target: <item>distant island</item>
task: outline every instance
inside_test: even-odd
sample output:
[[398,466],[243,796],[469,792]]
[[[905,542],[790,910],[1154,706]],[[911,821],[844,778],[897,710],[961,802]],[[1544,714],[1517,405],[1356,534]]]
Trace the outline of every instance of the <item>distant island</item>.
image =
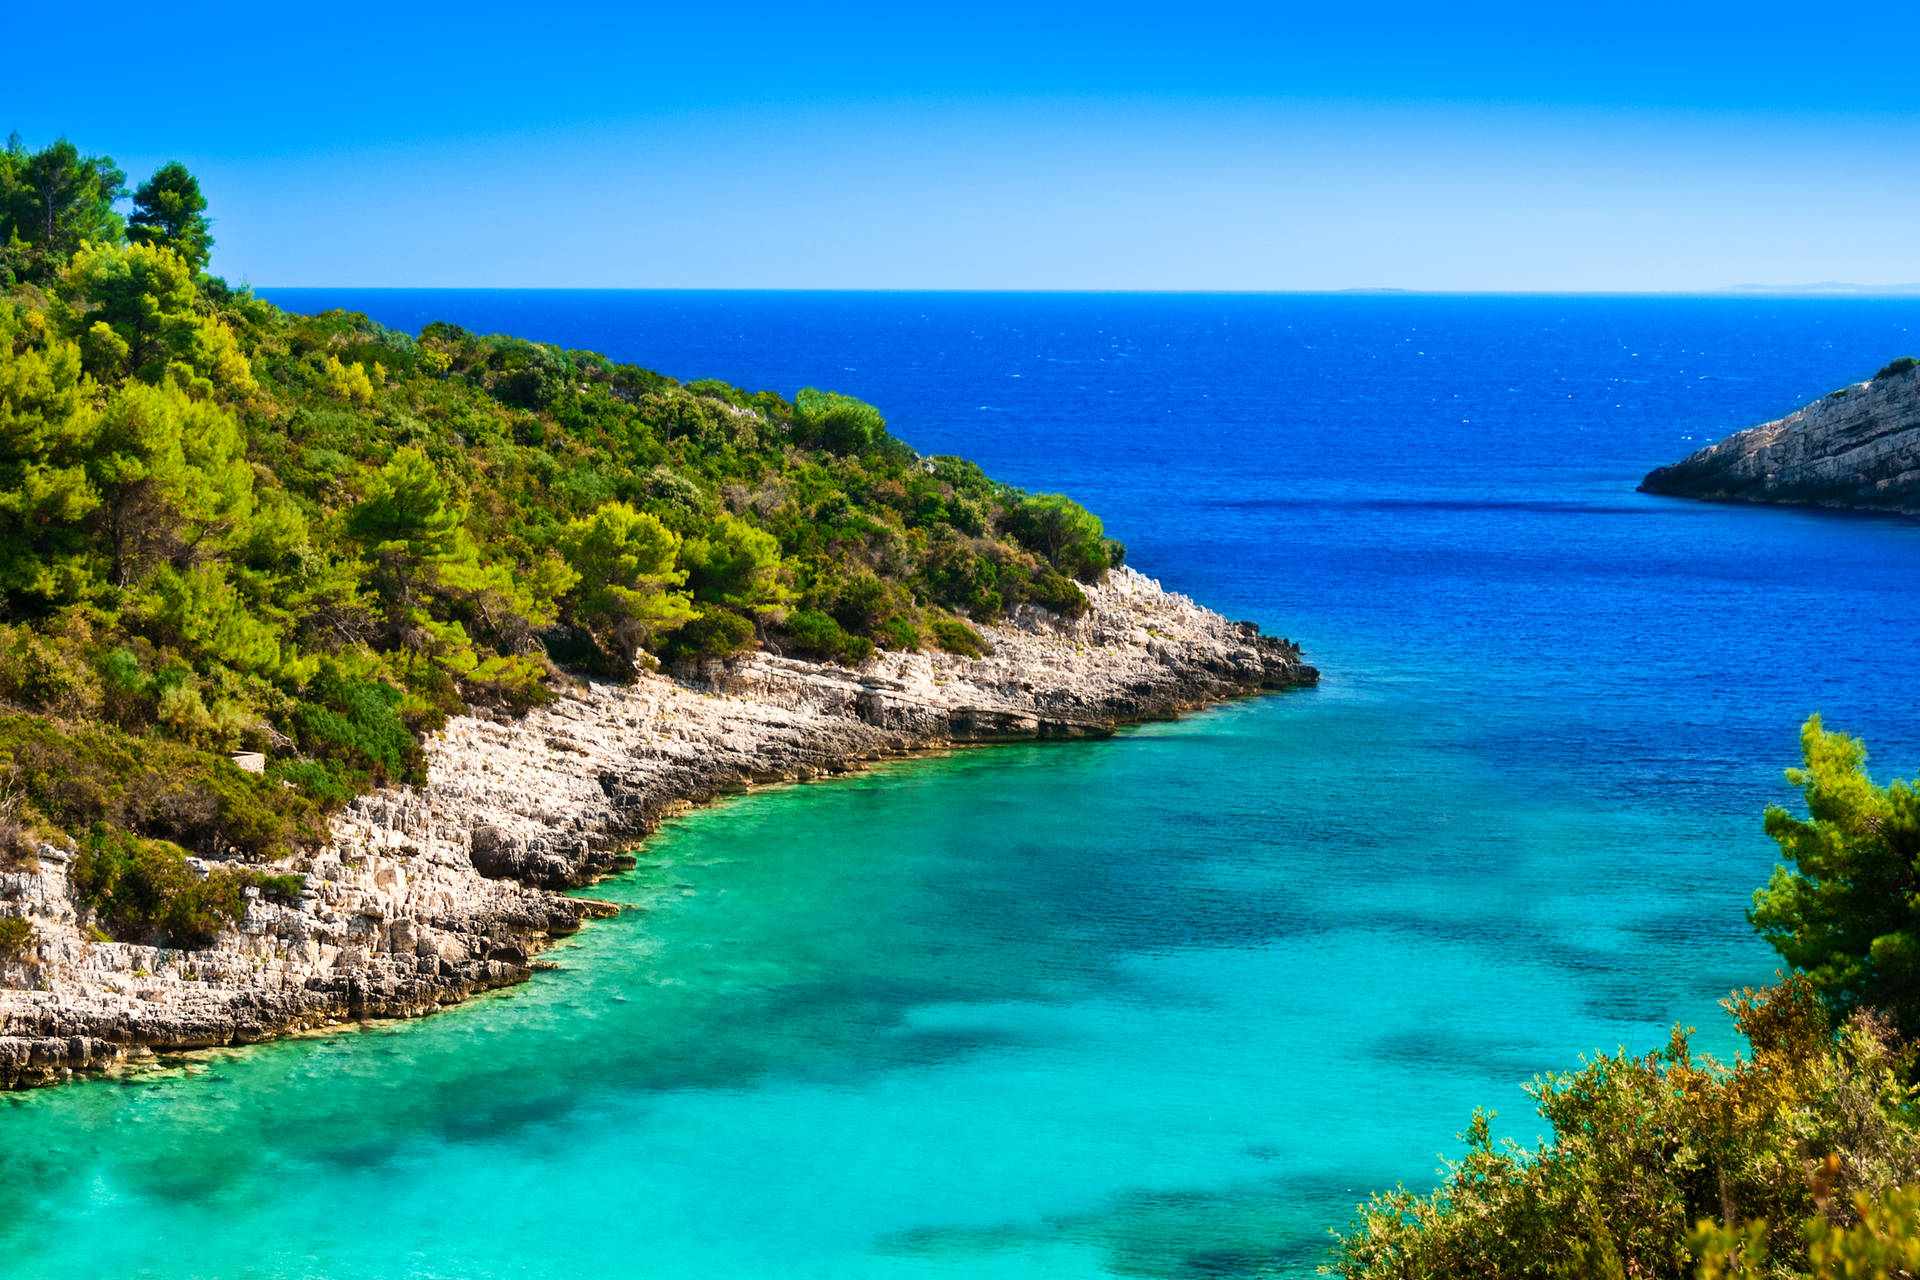
[[1638,487],[1642,492],[1707,500],[1920,514],[1920,362],[1905,356],[1884,366],[1872,379],[1841,388],[1790,415],[1741,431],[1680,461],[1650,472]]
[[1829,281],[1791,285],[1743,284],[1729,287],[1721,292],[1748,294],[1789,296],[1864,296],[1920,297],[1920,283],[1873,285]]

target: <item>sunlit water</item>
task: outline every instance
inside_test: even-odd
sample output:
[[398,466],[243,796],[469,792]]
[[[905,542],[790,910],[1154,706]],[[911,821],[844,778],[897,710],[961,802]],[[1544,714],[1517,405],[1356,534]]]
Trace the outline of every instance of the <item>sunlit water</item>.
[[[1721,1053],[1734,1048],[1715,1000],[1773,972],[1740,913],[1773,859],[1758,810],[1792,798],[1779,776],[1807,711],[1867,736],[1888,770],[1920,763],[1920,526],[1899,521],[1703,506],[1634,495],[1642,471],[1919,348],[1913,303],[1539,299],[387,294],[344,299],[399,327],[438,317],[587,347],[677,373],[782,388],[829,385],[873,398],[919,448],[967,453],[1007,480],[1081,495],[1168,585],[1302,640],[1326,674],[1322,689],[1244,703],[1097,743],[976,750],[748,796],[677,821],[644,849],[638,871],[592,891],[639,906],[550,952],[560,970],[431,1019],[221,1054],[173,1069],[0,1099],[0,1274],[30,1276],[1202,1277],[1304,1274],[1369,1188],[1425,1183],[1476,1103],[1498,1107],[1508,1133],[1538,1132],[1520,1083],[1598,1049],[1653,1047],[1677,1019]],[[286,293],[288,306],[330,305],[340,296]]]

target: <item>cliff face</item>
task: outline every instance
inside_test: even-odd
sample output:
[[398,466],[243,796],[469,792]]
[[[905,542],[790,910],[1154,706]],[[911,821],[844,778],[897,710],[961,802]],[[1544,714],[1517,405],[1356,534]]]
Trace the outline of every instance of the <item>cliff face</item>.
[[303,874],[307,891],[292,905],[251,896],[244,920],[200,952],[102,942],[68,896],[67,853],[46,845],[36,865],[0,874],[0,893],[20,903],[40,935],[29,952],[0,966],[0,1086],[34,1085],[164,1051],[239,1043],[351,1019],[416,1015],[531,975],[533,955],[549,940],[614,907],[558,892],[634,864],[627,851],[668,815],[726,791],[847,771],[860,761],[963,742],[1104,736],[1118,723],[1168,717],[1235,695],[1317,682],[1296,646],[1202,609],[1126,568],[1088,591],[1090,613],[1066,622],[1027,608],[1000,627],[982,628],[995,652],[978,660],[928,653],[881,653],[854,671],[754,653],[670,678],[647,674],[629,685],[591,684],[516,721],[460,716],[429,746],[429,785],[360,798],[337,819],[326,850],[267,870]]
[[1720,501],[1812,506],[1920,514],[1920,369],[1910,369],[1846,387],[1784,418],[1744,430],[1677,463],[1651,472],[1639,487],[1642,492]]

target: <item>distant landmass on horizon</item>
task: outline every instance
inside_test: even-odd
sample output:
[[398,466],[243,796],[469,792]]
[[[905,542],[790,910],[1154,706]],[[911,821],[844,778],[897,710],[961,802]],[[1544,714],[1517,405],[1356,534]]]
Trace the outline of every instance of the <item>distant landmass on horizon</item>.
[[1807,284],[1789,285],[1761,284],[1742,284],[1729,287],[1721,292],[1778,295],[1866,295],[1889,296],[1920,296],[1920,283],[1872,285],[1828,281]]

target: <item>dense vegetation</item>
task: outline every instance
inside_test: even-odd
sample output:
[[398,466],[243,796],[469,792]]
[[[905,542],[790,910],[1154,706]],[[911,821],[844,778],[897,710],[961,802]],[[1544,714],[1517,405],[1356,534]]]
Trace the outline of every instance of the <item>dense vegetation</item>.
[[1882,788],[1870,779],[1861,742],[1826,730],[1816,716],[1802,730],[1805,767],[1787,775],[1804,792],[1807,818],[1771,808],[1765,822],[1785,861],[1755,898],[1750,920],[1796,971],[1768,990],[1741,992],[1725,1003],[1752,1049],[1727,1066],[1692,1054],[1683,1028],[1656,1054],[1601,1056],[1572,1073],[1540,1076],[1529,1089],[1554,1136],[1534,1151],[1492,1140],[1488,1114],[1476,1113],[1466,1134],[1467,1155],[1445,1168],[1440,1188],[1426,1197],[1402,1190],[1374,1196],[1341,1246],[1338,1272],[1352,1280],[1555,1277],[1920,1277],[1920,1059],[1912,1036],[1920,1029],[1920,789],[1901,781]]
[[[757,646],[851,664],[880,648],[984,652],[976,626],[1025,603],[1070,616],[1087,608],[1079,583],[1097,581],[1123,554],[1094,517],[1066,498],[1009,489],[959,458],[918,456],[867,403],[809,387],[790,399],[710,381],[686,383],[591,353],[431,324],[416,338],[354,314],[292,315],[204,273],[213,237],[197,181],[171,163],[140,185],[124,218],[125,174],[63,141],[33,153],[15,137],[0,159],[0,794],[0,854],[20,855],[37,840],[74,840],[84,852],[77,886],[121,935],[191,942],[231,906],[220,884],[190,891],[186,856],[262,858],[320,840],[327,810],[370,784],[421,777],[420,735],[473,704],[513,712],[547,700],[566,669],[629,678],[639,664],[694,662]],[[269,757],[264,777],[242,773],[225,757],[247,749]]]

